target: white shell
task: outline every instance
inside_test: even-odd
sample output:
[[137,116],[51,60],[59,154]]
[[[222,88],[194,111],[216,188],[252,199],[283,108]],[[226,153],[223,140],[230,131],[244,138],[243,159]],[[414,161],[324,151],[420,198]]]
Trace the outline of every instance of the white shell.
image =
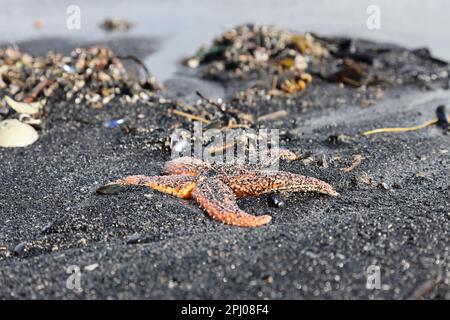
[[15,119],[9,119],[7,120],[0,121],[0,147],[22,147],[27,146],[35,142],[39,137],[37,132],[32,126],[23,123]]
[[37,102],[30,103],[26,103],[18,102],[14,100],[8,96],[5,96],[4,98],[9,107],[10,107],[17,112],[23,114],[34,115],[38,113],[41,108],[45,105],[46,101],[45,99]]

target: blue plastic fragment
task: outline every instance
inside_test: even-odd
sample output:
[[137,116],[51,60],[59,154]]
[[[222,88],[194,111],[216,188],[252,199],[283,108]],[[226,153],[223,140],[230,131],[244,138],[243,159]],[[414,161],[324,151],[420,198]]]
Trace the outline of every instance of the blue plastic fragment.
[[124,119],[112,119],[104,122],[103,125],[108,128],[116,128],[118,127],[124,123]]

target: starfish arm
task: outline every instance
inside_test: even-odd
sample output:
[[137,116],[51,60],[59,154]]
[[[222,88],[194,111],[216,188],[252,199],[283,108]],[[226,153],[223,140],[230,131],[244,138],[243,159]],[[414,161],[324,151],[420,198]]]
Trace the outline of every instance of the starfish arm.
[[210,164],[207,163],[195,158],[189,157],[180,157],[167,162],[165,164],[163,168],[163,173],[170,175],[179,175],[179,174],[196,176],[203,172],[210,170],[211,168]]
[[298,192],[315,192],[332,196],[339,196],[339,193],[336,192],[330,184],[318,179],[288,172],[276,171],[255,171],[249,174],[229,176],[220,176],[221,180],[232,189],[236,196],[240,197],[251,196],[255,196],[275,191]]
[[165,193],[182,198],[189,198],[196,183],[196,177],[185,175],[159,176],[150,176],[136,175],[134,176],[130,176],[111,182],[104,186],[97,189],[97,193],[104,194],[112,194],[116,193],[127,186],[134,185],[145,186],[156,190]]
[[236,202],[236,198],[232,190],[218,178],[204,178],[199,181],[192,192],[192,196],[209,215],[213,218],[224,223],[242,227],[254,227],[261,226],[270,222],[272,217],[267,215],[259,216],[253,216],[239,209]]

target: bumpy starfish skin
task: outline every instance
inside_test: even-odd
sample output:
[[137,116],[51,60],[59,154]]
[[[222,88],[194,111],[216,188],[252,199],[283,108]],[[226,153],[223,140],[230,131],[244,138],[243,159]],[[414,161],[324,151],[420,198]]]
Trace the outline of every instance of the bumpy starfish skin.
[[218,176],[214,178],[200,178],[192,193],[192,196],[211,217],[219,221],[229,224],[244,227],[254,227],[263,225],[271,221],[271,217],[267,215],[259,216],[253,216],[239,209],[236,203],[236,196],[234,195],[233,190],[224,183]]
[[213,218],[224,223],[244,227],[255,227],[264,225],[271,221],[271,217],[267,215],[253,216],[239,209],[236,202],[236,197],[255,196],[275,191],[300,192],[315,192],[336,197],[340,195],[329,184],[321,180],[288,172],[276,171],[264,171],[256,170],[244,165],[210,164],[191,157],[184,157],[169,161],[163,167],[164,176],[130,176],[117,180],[97,189],[99,194],[111,194],[116,193],[126,186],[133,185],[141,185],[182,198],[192,198]]

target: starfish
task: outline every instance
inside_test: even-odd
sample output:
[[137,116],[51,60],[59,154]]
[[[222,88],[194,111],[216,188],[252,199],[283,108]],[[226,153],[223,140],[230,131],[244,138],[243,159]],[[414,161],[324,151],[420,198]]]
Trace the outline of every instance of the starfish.
[[154,176],[132,175],[109,183],[96,190],[98,194],[115,194],[127,186],[135,185],[144,186],[181,198],[193,198],[212,218],[227,224],[243,227],[256,227],[264,225],[271,221],[271,215],[254,216],[243,211],[237,206],[236,198],[259,195],[275,191],[298,192],[314,192],[336,197],[340,195],[327,183],[318,179],[283,171],[270,171],[256,170],[247,165],[237,164],[211,164],[192,157],[181,157],[165,163],[162,176]]

